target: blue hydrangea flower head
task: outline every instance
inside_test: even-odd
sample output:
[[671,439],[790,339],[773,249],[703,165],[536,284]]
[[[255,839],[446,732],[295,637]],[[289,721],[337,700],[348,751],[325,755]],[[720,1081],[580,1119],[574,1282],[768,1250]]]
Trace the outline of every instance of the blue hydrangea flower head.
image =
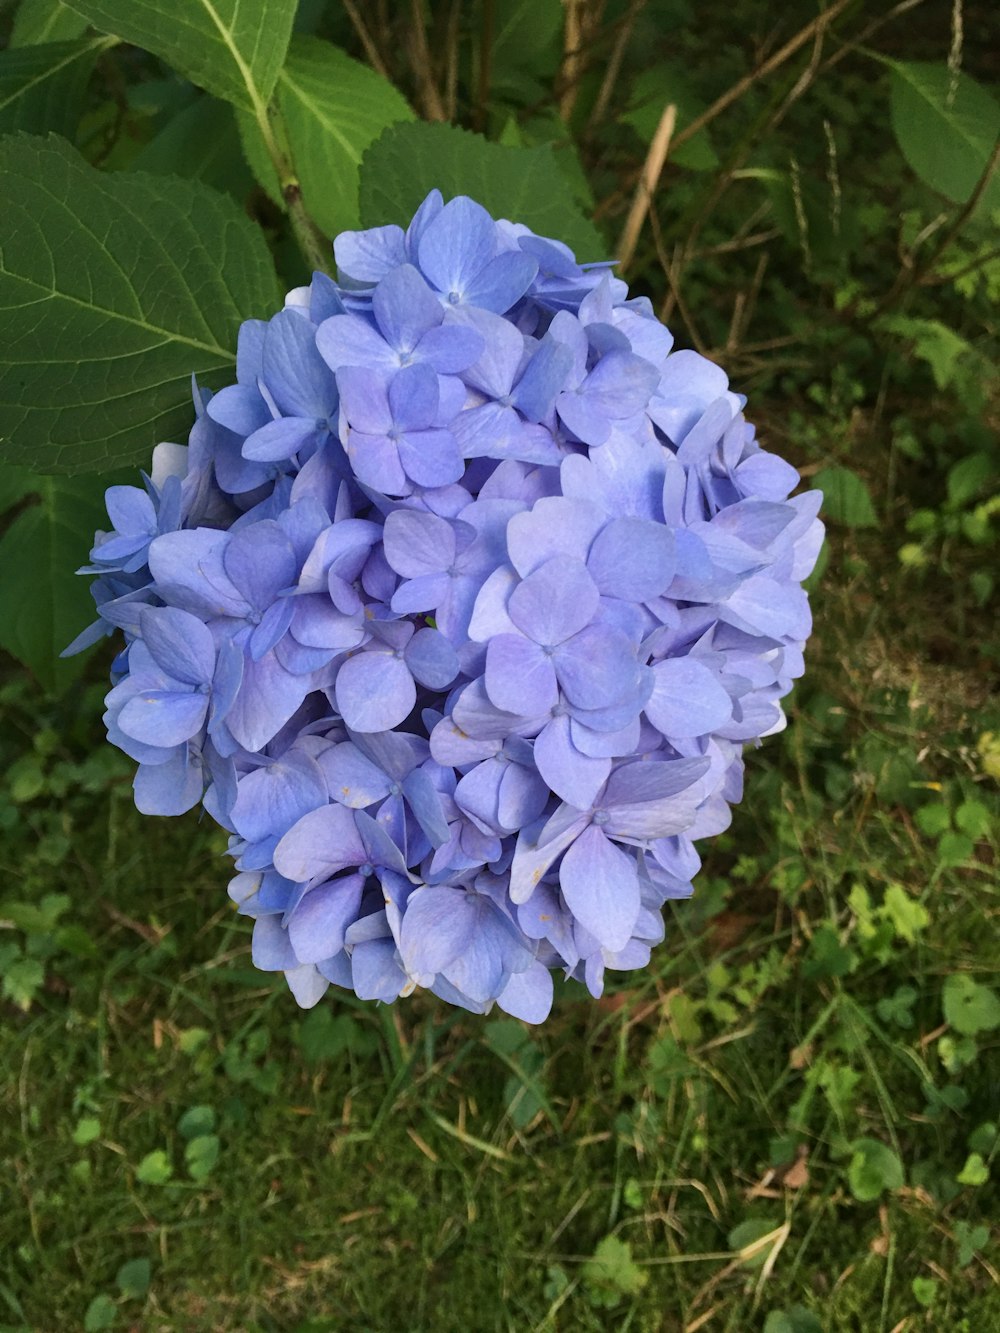
[[643,969],[663,935],[662,904],[689,895],[700,863],[695,843],[724,830],[743,789],[743,748],[784,727],[781,701],[801,673],[811,614],[803,587],[824,539],[817,492],[794,494],[799,474],[760,444],[723,370],[693,351],[674,350],[672,336],[603,261],[581,264],[563,244],[491,215],[473,200],[430,193],[409,224],[342,233],[334,242],[338,280],[318,273],[268,321],[247,321],[239,337],[236,382],[214,394],[194,386],[194,422],[186,445],[159,444],[143,486],[108,489],[109,532],[97,534],[89,567],[99,619],[70,650],[117,632],[124,636],[107,702],[108,738],[136,760],[135,801],[144,813],[179,814],[199,804],[230,833],[231,900],[252,921],[254,964],[284,974],[299,1005],[311,1006],[333,985],[388,1003],[420,987],[478,1014],[494,1006],[532,1023],[549,1014],[556,972],[602,994],[605,970]]

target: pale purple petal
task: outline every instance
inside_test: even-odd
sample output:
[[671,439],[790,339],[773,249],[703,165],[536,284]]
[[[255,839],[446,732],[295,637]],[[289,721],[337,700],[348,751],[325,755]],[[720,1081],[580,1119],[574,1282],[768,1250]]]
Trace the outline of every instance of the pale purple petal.
[[348,875],[331,882],[322,884],[308,891],[293,912],[288,925],[288,934],[300,963],[318,963],[337,954],[343,947],[345,929],[357,917],[365,881],[361,875]]
[[561,688],[572,703],[583,709],[601,709],[620,703],[638,690],[639,670],[634,649],[627,636],[620,631],[607,625],[596,624],[589,626],[558,647],[551,659]]
[[551,647],[562,643],[590,623],[599,606],[599,594],[584,565],[580,561],[557,555],[538,568],[513,590],[508,603],[508,611],[515,625],[535,643]]
[[128,735],[144,744],[167,748],[182,744],[199,733],[204,723],[208,707],[208,695],[200,693],[178,693],[162,690],[142,691],[127,703],[118,716],[118,726]]
[[391,271],[376,287],[372,299],[373,312],[379,328],[388,344],[399,353],[406,355],[413,352],[424,333],[442,322],[443,312],[439,302],[419,272],[412,265],[406,264]]
[[355,824],[353,811],[342,805],[336,804],[321,807],[306,814],[279,840],[274,853],[274,867],[287,879],[301,883],[322,877],[326,878],[349,866],[359,866],[365,863],[366,852]]
[[398,437],[398,453],[401,465],[407,476],[419,485],[429,487],[443,486],[460,479],[464,471],[464,463],[455,437],[447,430],[432,429],[405,433]]
[[289,459],[305,446],[320,438],[315,420],[296,417],[288,417],[271,421],[248,436],[242,447],[243,457],[254,462],[271,462]]
[[477,912],[473,898],[462,890],[445,887],[423,887],[415,891],[408,900],[402,922],[399,944],[400,952],[407,971],[416,977],[429,980],[455,960],[470,945],[477,922]]
[[324,753],[321,758],[321,766],[332,799],[351,808],[363,809],[385,798],[389,793],[393,784],[392,779],[379,766],[366,756],[351,742],[342,742]]
[[215,669],[216,653],[214,641],[208,628],[192,614],[170,607],[143,609],[139,615],[141,634],[150,655],[159,667],[175,680],[194,686],[208,684],[212,679]]
[[336,406],[337,390],[333,374],[316,347],[316,329],[292,310],[283,310],[268,322],[264,340],[262,366],[262,377],[279,411],[285,416],[325,419]]
[[366,320],[351,314],[333,316],[322,323],[316,331],[316,346],[329,367],[337,373],[338,388],[343,396],[343,384],[340,374],[343,368],[375,367],[386,372],[398,368],[399,360],[396,353],[374,327]]
[[284,975],[290,990],[298,1005],[303,1009],[313,1008],[328,990],[330,983],[314,965],[305,965],[285,970]]
[[334,256],[341,276],[360,284],[376,284],[392,269],[407,261],[404,233],[398,225],[388,225],[360,231],[343,231],[334,239]]
[[346,723],[352,730],[360,732],[376,732],[387,731],[403,722],[416,702],[416,691],[412,676],[403,659],[390,652],[376,650],[357,654],[345,661],[338,674],[336,684],[337,706]]
[[342,410],[352,428],[365,434],[384,435],[393,425],[392,415],[389,405],[386,375],[368,366],[347,365],[338,371],[337,380],[340,392]]
[[387,516],[383,532],[384,552],[390,566],[399,574],[409,578],[430,574],[436,574],[446,569],[454,562],[456,550],[455,530],[447,520],[429,512],[410,509],[396,509]]
[[253,930],[251,958],[254,966],[265,971],[284,971],[296,968],[299,964],[286,930],[282,928],[278,916],[267,915],[257,918]]
[[733,712],[733,701],[720,682],[718,675],[690,657],[663,660],[652,667],[655,680],[653,692],[645,707],[647,718],[668,738],[684,739],[708,734],[729,721]]
[[400,462],[399,452],[396,444],[384,435],[370,435],[351,430],[345,448],[355,474],[359,481],[387,495],[405,495],[410,489],[406,474]]
[[300,707],[310,688],[309,677],[292,675],[269,652],[258,662],[245,657],[243,677],[236,699],[226,714],[225,721],[235,739],[248,751],[257,752],[263,748]]
[[611,770],[611,759],[584,755],[574,746],[571,737],[570,720],[566,715],[552,719],[535,740],[534,757],[539,773],[554,793],[569,804],[583,810],[588,809],[596,799]]
[[417,250],[421,270],[446,297],[456,302],[462,299],[467,288],[494,256],[497,245],[495,224],[487,211],[466,196],[460,196],[448,202],[421,234]]
[[631,937],[641,907],[639,883],[635,860],[609,841],[599,827],[591,826],[582,833],[564,855],[560,870],[560,885],[567,904],[575,917],[605,949],[616,951],[622,949]]
[[278,594],[294,584],[298,570],[294,551],[288,538],[276,522],[267,520],[233,532],[223,552],[223,566],[227,577],[246,599],[249,605],[262,611],[269,607]]
[[398,431],[421,431],[433,425],[437,413],[439,400],[438,377],[427,364],[415,363],[401,369],[390,382],[388,392],[389,404],[394,426]]
[[581,562],[587,562],[592,543],[606,521],[606,516],[596,503],[557,496],[544,498],[536,502],[532,509],[513,516],[507,526],[507,547],[512,564],[524,578],[555,555],[571,556]]
[[666,526],[634,518],[619,518],[611,521],[595,538],[586,566],[602,595],[622,598],[632,601],[645,601],[663,594],[673,577],[676,567],[673,534]]
[[510,251],[498,255],[483,267],[479,272],[465,287],[466,300],[476,307],[501,314],[506,313],[528,289],[538,270],[537,261],[523,253]]
[[431,689],[442,690],[453,682],[459,670],[459,662],[454,647],[437,629],[425,628],[417,631],[405,649],[406,664],[417,681]]
[[306,813],[327,802],[325,777],[315,760],[303,751],[292,750],[278,760],[243,777],[238,784],[236,800],[230,815],[234,827],[241,836],[251,841],[259,841],[271,835],[281,836]]
[[501,1010],[527,1023],[541,1023],[548,1017],[553,1002],[553,982],[551,972],[540,962],[536,961],[526,970],[512,974],[506,985],[497,997],[497,1004]]
[[133,784],[135,804],[140,813],[172,816],[183,814],[195,806],[202,798],[205,783],[200,762],[192,762],[188,745],[180,745],[164,764],[139,763]]
[[519,636],[502,634],[492,638],[487,646],[485,684],[490,701],[501,710],[526,716],[534,716],[547,712],[558,702],[558,686],[552,663],[537,644]]

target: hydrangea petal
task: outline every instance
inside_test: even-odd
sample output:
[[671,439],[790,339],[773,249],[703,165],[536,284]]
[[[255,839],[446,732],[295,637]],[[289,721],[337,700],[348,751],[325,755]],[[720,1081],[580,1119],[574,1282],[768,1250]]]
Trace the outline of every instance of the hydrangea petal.
[[640,891],[635,861],[607,838],[600,828],[592,825],[582,833],[564,855],[560,869],[560,884],[564,898],[576,918],[604,948],[615,951],[627,945],[640,911]]
[[410,713],[416,701],[416,691],[411,674],[402,658],[391,652],[372,651],[360,653],[344,662],[337,677],[336,686],[337,705],[347,725],[357,732],[375,732],[386,731],[400,724]]
[[365,881],[361,875],[353,874],[314,887],[305,894],[291,916],[288,927],[289,938],[300,963],[318,963],[336,955],[343,947],[345,929],[357,917]]

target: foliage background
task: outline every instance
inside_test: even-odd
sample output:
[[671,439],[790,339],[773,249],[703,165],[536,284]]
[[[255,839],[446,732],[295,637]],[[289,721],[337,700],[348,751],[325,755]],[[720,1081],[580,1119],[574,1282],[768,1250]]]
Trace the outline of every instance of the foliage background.
[[[1,11],[0,129],[64,138],[0,140],[4,211],[0,223],[0,583],[2,828],[0,1089],[7,1195],[0,1220],[0,1328],[180,1330],[601,1329],[801,1332],[1000,1329],[1000,1288],[990,1228],[997,1211],[996,921],[1000,711],[996,695],[998,178],[991,7],[970,2],[693,4],[686,0],[247,1],[240,14],[222,0],[24,0]],[[751,760],[746,805],[708,850],[696,900],[674,910],[652,970],[595,1004],[566,987],[545,1029],[445,1012],[429,996],[379,1011],[344,997],[306,1015],[249,965],[249,932],[225,905],[220,835],[195,821],[142,821],[131,805],[128,763],[104,744],[99,716],[107,654],[57,667],[56,652],[88,619],[86,588],[68,572],[84,561],[113,467],[145,463],[154,440],[185,432],[190,370],[225,383],[239,319],[268,311],[325,251],[320,236],[404,217],[435,183],[569,241],[583,258],[615,253],[678,337],[724,364],[765,438],[825,491],[831,541],[812,590],[818,625],[786,732]],[[677,114],[669,153],[638,231],[629,221],[665,108]]]

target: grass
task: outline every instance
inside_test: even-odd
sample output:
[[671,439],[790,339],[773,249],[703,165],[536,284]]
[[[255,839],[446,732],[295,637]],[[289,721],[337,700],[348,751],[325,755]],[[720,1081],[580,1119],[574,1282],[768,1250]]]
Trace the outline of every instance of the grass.
[[839,533],[821,589],[809,676],[793,698],[790,730],[750,759],[747,797],[729,832],[711,843],[694,901],[676,907],[653,966],[595,1004],[566,986],[544,1028],[447,1011],[428,994],[382,1009],[341,996],[306,1015],[249,965],[248,925],[225,906],[222,838],[205,823],[142,819],[131,806],[127,764],[101,744],[95,686],[61,703],[43,700],[12,673],[0,697],[7,784],[2,803],[4,1027],[0,1041],[7,1196],[0,1222],[0,1326],[7,1329],[290,1330],[647,1330],[790,1333],[1000,1329],[1000,1286],[988,1234],[996,1210],[997,1002],[988,986],[995,972],[997,788],[976,745],[1000,720],[981,660],[954,641],[951,666],[926,660],[883,535]]

